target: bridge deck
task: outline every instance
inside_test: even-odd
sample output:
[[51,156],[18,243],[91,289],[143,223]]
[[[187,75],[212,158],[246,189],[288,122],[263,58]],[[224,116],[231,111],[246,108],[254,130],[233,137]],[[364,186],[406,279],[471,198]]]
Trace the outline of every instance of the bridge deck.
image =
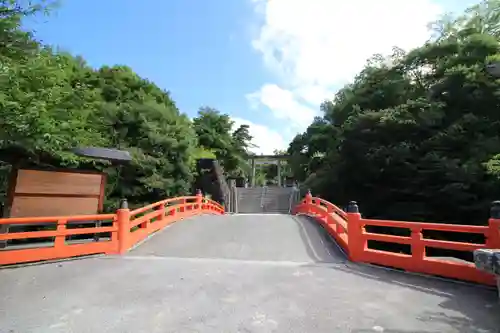
[[282,215],[241,215],[237,216],[204,216],[180,222],[162,231],[123,257],[102,257],[0,270],[0,332],[131,332],[135,333],[172,332],[376,332],[411,333],[436,332],[497,332],[500,325],[500,310],[493,290],[349,263],[321,229],[307,218]]

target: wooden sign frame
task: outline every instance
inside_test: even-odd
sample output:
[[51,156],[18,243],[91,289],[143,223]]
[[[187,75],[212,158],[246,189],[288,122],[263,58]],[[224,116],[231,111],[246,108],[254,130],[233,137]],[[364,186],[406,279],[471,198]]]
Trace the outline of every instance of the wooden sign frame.
[[[4,210],[4,217],[22,217],[93,214],[102,213],[105,196],[105,188],[107,177],[105,173],[94,171],[88,171],[64,169],[50,169],[13,167],[10,177],[7,195],[7,204]],[[45,212],[43,202],[46,201],[54,205],[56,200],[60,202],[56,206],[53,213]],[[33,207],[24,212],[20,211],[20,207],[25,207],[30,205]],[[75,189],[75,193],[71,193],[73,188]],[[95,208],[92,201],[96,201]],[[64,202],[68,202],[67,206]]]

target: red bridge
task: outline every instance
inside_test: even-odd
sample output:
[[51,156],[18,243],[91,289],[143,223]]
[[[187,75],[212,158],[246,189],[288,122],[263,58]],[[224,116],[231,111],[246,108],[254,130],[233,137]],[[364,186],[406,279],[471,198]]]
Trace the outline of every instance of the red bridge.
[[[0,281],[2,288],[0,299],[0,332],[317,332],[497,332],[500,327],[500,309],[495,289],[495,276],[477,269],[472,262],[425,256],[427,247],[466,251],[500,248],[500,219],[491,218],[486,226],[473,226],[366,219],[359,214],[356,203],[351,203],[346,212],[331,203],[308,194],[293,210],[293,214],[225,214],[221,205],[200,195],[168,199],[131,211],[124,200],[115,214],[0,219],[0,224],[10,226],[9,231],[0,235],[0,241],[18,241],[0,250]],[[484,235],[484,244],[443,241],[424,237],[428,230]],[[404,244],[411,248],[411,253],[397,253],[371,249],[368,241]],[[369,225],[405,229],[409,236],[399,236],[367,232]],[[42,225],[53,225],[53,230],[15,232],[15,225]],[[23,244],[22,239],[54,239],[50,242]],[[95,221],[91,227],[81,221]]]

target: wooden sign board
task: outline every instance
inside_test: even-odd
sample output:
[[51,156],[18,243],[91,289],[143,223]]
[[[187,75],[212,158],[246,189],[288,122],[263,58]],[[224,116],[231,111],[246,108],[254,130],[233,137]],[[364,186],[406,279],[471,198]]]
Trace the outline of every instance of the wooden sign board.
[[279,162],[275,160],[255,160],[255,165],[263,165],[276,164],[276,166]]
[[25,169],[12,170],[14,173],[9,186],[9,208],[6,217],[31,217],[50,216],[96,214],[101,212],[103,208],[106,177],[104,173],[93,172],[69,171],[48,171]]

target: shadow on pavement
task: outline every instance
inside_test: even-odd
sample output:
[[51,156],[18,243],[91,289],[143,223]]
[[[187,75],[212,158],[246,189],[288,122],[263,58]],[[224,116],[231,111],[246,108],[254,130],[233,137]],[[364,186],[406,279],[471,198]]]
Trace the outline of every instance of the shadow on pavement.
[[296,215],[291,217],[296,223],[299,229],[300,235],[306,247],[307,252],[311,259],[318,263],[343,263],[347,261],[346,255],[341,251],[339,246],[335,243],[323,227],[311,217],[303,215],[299,216]]
[[[443,301],[439,304],[440,308],[457,312],[457,316],[451,316],[443,311],[434,311],[424,310],[417,319],[423,322],[440,322],[454,328],[454,332],[467,333],[477,332],[500,333],[500,306],[497,301],[496,291],[487,287],[469,284],[464,284],[451,281],[441,280],[437,278],[413,275],[408,273],[350,263],[343,267],[332,267],[331,269],[338,270],[363,277],[363,278],[380,281],[440,297]],[[438,331],[432,331],[396,330],[384,329],[383,333],[438,333]],[[351,332],[377,332],[373,330],[354,330]]]

